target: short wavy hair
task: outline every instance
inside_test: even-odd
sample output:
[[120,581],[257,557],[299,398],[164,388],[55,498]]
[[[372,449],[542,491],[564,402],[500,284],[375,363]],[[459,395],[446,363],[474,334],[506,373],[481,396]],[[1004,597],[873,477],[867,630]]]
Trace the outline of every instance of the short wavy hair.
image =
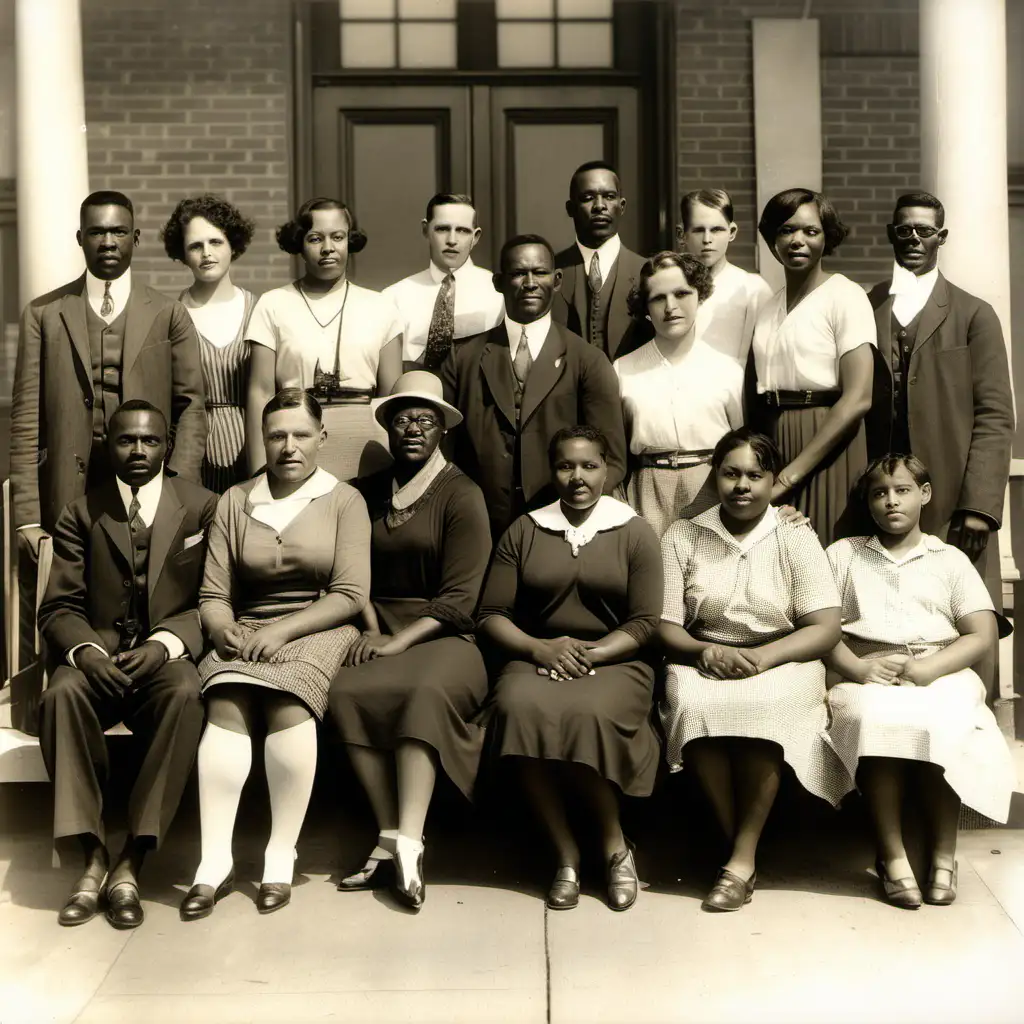
[[303,240],[312,226],[314,213],[321,210],[339,210],[345,214],[348,224],[348,252],[353,255],[363,250],[368,242],[367,235],[358,226],[354,210],[343,201],[328,197],[317,197],[306,201],[301,205],[292,219],[279,227],[276,232],[276,239],[279,247],[285,252],[291,255],[301,255]]
[[648,283],[657,271],[674,267],[680,270],[688,284],[696,291],[699,303],[703,303],[713,292],[713,278],[710,270],[694,256],[688,253],[678,253],[670,251],[662,251],[653,255],[643,264],[638,278],[627,297],[627,310],[634,320],[646,319],[649,309]]
[[576,440],[584,440],[592,443],[600,450],[602,459],[606,461],[609,447],[606,435],[596,428],[588,425],[577,425],[561,428],[553,435],[549,444],[548,453],[549,467],[554,468],[559,446],[567,441]]
[[868,498],[873,478],[880,476],[890,476],[900,468],[905,468],[919,487],[932,483],[930,471],[918,457],[910,453],[891,452],[872,460],[854,484],[852,495],[855,502],[865,514],[868,510]]
[[739,448],[746,446],[750,447],[761,469],[776,478],[784,467],[782,455],[773,440],[767,436],[746,426],[728,432],[720,439],[713,452],[711,463],[712,469],[716,472],[720,469],[729,454]]
[[184,262],[185,255],[184,242],[185,230],[189,222],[196,217],[202,217],[224,234],[230,246],[233,260],[244,254],[252,239],[255,228],[254,222],[246,217],[231,203],[219,196],[208,192],[198,196],[184,198],[179,201],[160,233],[166,253],[173,260]]
[[766,203],[758,224],[759,233],[774,255],[776,240],[780,229],[796,212],[801,206],[812,203],[816,206],[825,238],[824,256],[829,256],[839,247],[849,233],[849,228],[842,222],[836,209],[830,200],[822,193],[799,187],[786,190],[775,195]]
[[302,408],[318,425],[322,425],[323,418],[322,407],[316,399],[303,388],[291,387],[282,389],[275,394],[266,404],[262,412],[262,423],[264,427],[269,417],[275,413],[285,409]]

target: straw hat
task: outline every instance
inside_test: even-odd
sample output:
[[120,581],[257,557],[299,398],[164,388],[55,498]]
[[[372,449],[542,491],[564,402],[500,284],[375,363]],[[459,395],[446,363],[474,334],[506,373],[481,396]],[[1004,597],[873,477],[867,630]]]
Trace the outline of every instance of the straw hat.
[[427,370],[414,370],[404,373],[396,382],[390,395],[373,401],[373,409],[376,420],[386,430],[389,426],[389,409],[399,402],[406,404],[414,400],[418,400],[437,409],[443,416],[445,429],[450,430],[462,422],[462,414],[453,406],[444,400],[441,381],[437,376]]

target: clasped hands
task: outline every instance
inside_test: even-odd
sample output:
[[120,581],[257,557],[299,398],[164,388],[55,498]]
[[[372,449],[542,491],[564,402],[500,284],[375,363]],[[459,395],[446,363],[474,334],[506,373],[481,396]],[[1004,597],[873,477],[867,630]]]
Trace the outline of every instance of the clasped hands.
[[346,653],[343,663],[345,667],[356,667],[376,658],[388,656],[397,652],[389,646],[394,638],[389,635],[385,635],[376,630],[364,630],[357,640],[353,643]]
[[696,662],[696,668],[702,674],[709,677],[721,679],[735,679],[751,677],[769,668],[767,656],[757,648],[737,648],[716,644],[711,644],[700,652]]
[[537,666],[537,674],[549,676],[552,681],[566,680],[596,674],[595,669],[596,660],[594,652],[598,645],[594,642],[577,640],[566,635],[552,640],[537,640],[530,657]]
[[859,681],[864,684],[915,686],[928,686],[933,680],[933,676],[926,664],[926,659],[919,659],[911,655],[890,654],[874,659],[862,659],[863,670]]
[[247,633],[237,623],[233,622],[215,633],[213,637],[214,645],[218,655],[224,661],[238,660],[247,661],[269,661],[291,639],[280,623],[272,623]]
[[169,655],[168,648],[158,641],[149,640],[129,650],[110,656],[104,651],[91,645],[80,648],[74,655],[75,664],[93,686],[104,693],[113,694],[124,692],[146,679],[167,662]]

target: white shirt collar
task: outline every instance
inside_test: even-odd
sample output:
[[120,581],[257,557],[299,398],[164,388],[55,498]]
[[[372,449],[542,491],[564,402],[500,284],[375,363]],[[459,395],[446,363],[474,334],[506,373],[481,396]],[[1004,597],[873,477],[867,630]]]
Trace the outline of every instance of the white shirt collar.
[[392,497],[391,504],[393,509],[398,511],[408,508],[419,499],[448,464],[439,445],[427,461],[405,485],[399,486],[396,478],[392,480]]
[[627,504],[606,495],[599,498],[588,518],[578,526],[573,526],[564,515],[560,499],[538,510],[528,513],[535,523],[545,529],[562,534],[570,546],[573,557],[577,557],[580,549],[599,533],[617,528],[636,516],[636,512]]
[[[448,270],[440,268],[431,261],[428,268],[431,279],[434,283],[440,285],[448,274]],[[456,281],[458,281],[472,271],[474,265],[471,257],[466,260],[466,262],[452,273]]]
[[928,301],[937,282],[938,274],[938,267],[920,276],[914,274],[894,261],[892,279],[889,292],[893,297],[893,313],[901,324],[905,325],[915,318]]
[[577,239],[576,243],[584,262],[585,273],[589,273],[592,257],[595,252],[597,253],[603,281],[607,281],[617,259],[621,248],[621,241],[619,235],[615,234],[604,242],[598,249],[590,249]]
[[898,566],[924,555],[929,552],[941,550],[946,546],[940,539],[932,535],[923,533],[919,543],[912,549],[901,556],[897,557],[881,543],[877,535],[873,535],[867,540],[865,547],[872,550],[881,555],[888,561]]
[[[163,472],[162,467],[155,477],[147,483],[138,488],[137,495],[140,505],[140,516],[147,527],[151,526],[154,520],[162,492]],[[115,476],[117,487],[125,509],[128,516],[132,497],[131,486]]]
[[711,530],[733,547],[745,553],[778,528],[779,522],[777,512],[774,506],[769,505],[759,523],[742,539],[736,538],[725,526],[721,518],[721,505],[719,504],[691,520],[695,523]]
[[537,359],[551,327],[552,319],[551,313],[549,312],[541,318],[529,324],[524,325],[513,320],[506,314],[504,322],[509,342],[510,355],[513,360],[516,355],[523,330],[525,329],[527,336],[527,341],[532,358]]
[[[101,317],[108,323],[112,322],[125,309],[131,290],[131,270],[130,265],[121,276],[109,282],[110,286],[110,293],[113,303],[113,311],[108,317]],[[86,275],[86,289],[87,299],[94,312],[99,316],[103,298],[106,288],[107,282],[98,278],[87,270]]]
[[269,488],[268,475],[265,471],[250,491],[248,500],[251,508],[262,505],[290,502],[308,501],[331,492],[338,483],[338,479],[321,467],[317,467],[314,471],[296,491],[286,497],[278,499],[274,498]]

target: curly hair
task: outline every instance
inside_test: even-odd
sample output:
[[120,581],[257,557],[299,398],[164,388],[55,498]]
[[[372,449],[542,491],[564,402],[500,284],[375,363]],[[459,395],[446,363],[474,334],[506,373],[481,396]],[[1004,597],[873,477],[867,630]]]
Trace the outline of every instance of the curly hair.
[[160,233],[168,257],[183,263],[185,258],[184,239],[186,226],[194,217],[202,217],[224,234],[231,249],[233,261],[246,251],[252,239],[255,226],[253,221],[243,216],[238,208],[220,196],[206,193],[195,197],[184,198],[179,201]]
[[627,297],[627,309],[633,320],[643,320],[648,315],[649,307],[648,282],[658,271],[675,267],[681,271],[686,282],[696,291],[699,303],[703,303],[713,292],[713,278],[710,270],[695,257],[688,253],[678,253],[670,251],[661,251],[650,257],[643,265],[638,278]]
[[277,229],[276,238],[279,247],[285,252],[291,255],[301,255],[304,237],[312,227],[314,212],[322,210],[337,210],[345,214],[348,224],[348,252],[353,255],[361,251],[367,243],[367,236],[358,226],[354,211],[343,201],[327,197],[317,197],[306,201],[301,205],[292,219]]
[[824,256],[829,256],[838,248],[849,233],[848,227],[841,221],[838,213],[831,201],[821,193],[803,188],[792,188],[776,194],[766,203],[758,224],[759,233],[774,255],[776,239],[781,228],[796,212],[803,205],[813,203],[818,211],[825,239]]

